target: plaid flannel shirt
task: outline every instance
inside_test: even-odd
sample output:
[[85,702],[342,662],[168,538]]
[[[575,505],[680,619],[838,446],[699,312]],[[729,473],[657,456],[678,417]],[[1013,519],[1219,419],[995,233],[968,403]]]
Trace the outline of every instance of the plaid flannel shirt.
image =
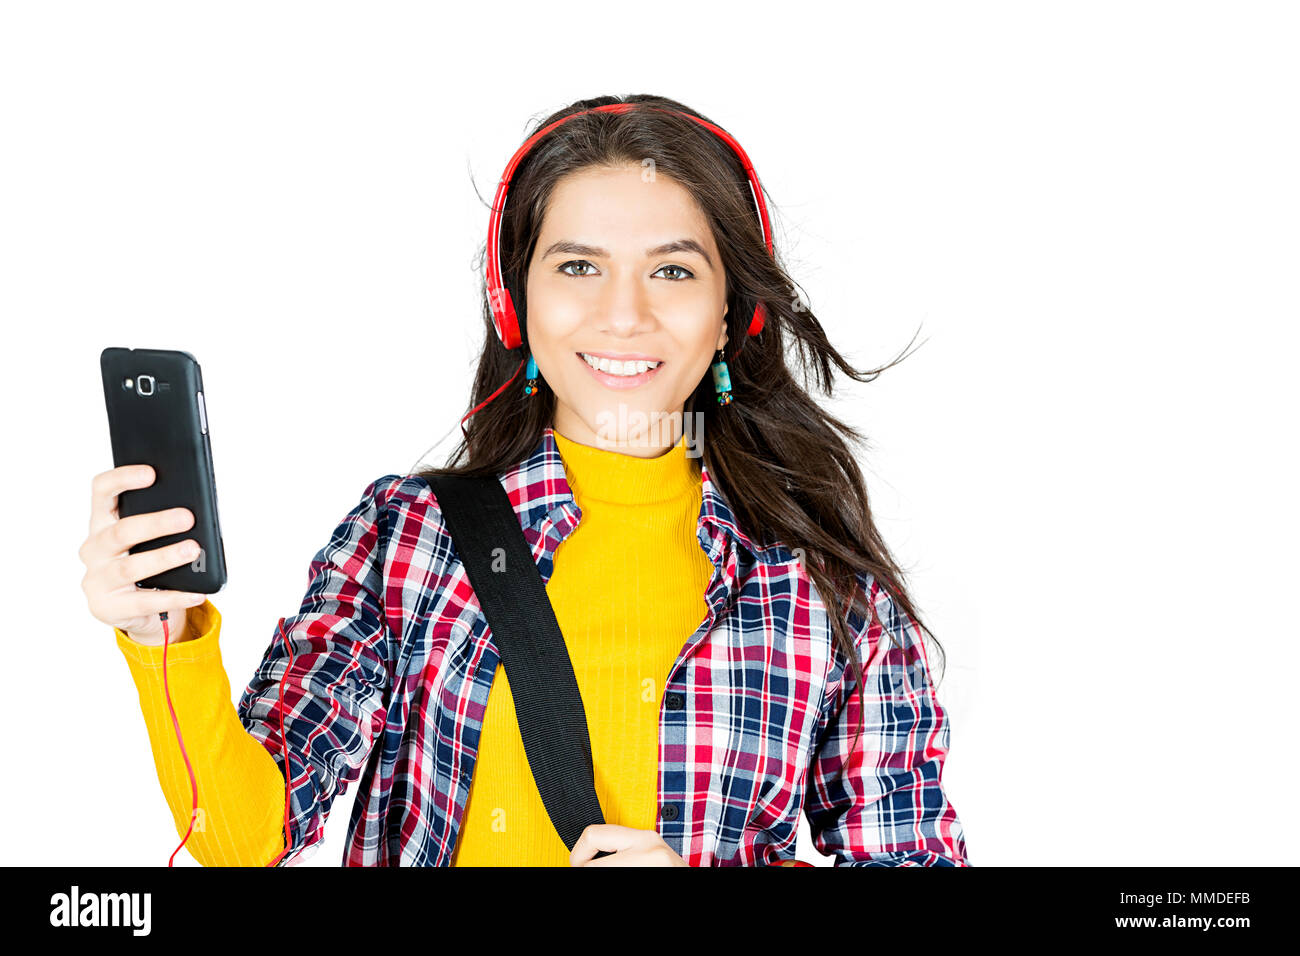
[[[793,859],[800,812],[806,813],[815,846],[839,865],[969,865],[961,824],[940,783],[950,729],[933,689],[919,629],[868,576],[861,581],[901,650],[856,612],[849,617],[866,673],[864,727],[855,750],[849,749],[859,712],[854,677],[833,640],[826,607],[789,547],[759,547],[738,527],[725,497],[701,461],[702,499],[697,538],[716,568],[706,592],[707,613],[667,674],[660,705],[657,833],[692,866],[767,865]],[[449,866],[466,804],[489,690],[500,656],[428,484],[418,477],[389,474],[373,481],[310,563],[308,588],[297,614],[283,620],[294,658],[283,701],[289,765],[291,849],[280,865],[297,863],[318,849],[331,803],[360,777],[343,857],[343,866]],[[550,578],[557,548],[581,519],[550,427],[530,457],[500,475],[544,581]],[[277,632],[236,708],[244,727],[269,750],[282,770],[279,685],[289,654]]]

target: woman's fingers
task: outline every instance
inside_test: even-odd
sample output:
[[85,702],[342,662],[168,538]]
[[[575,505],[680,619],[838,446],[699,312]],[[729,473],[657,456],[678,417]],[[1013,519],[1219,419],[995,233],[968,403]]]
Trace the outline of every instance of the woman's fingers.
[[118,466],[93,478],[90,532],[78,554],[87,570],[81,584],[93,617],[146,641],[155,631],[159,612],[180,612],[204,602],[208,596],[195,592],[138,588],[136,583],[195,560],[199,552],[197,542],[190,540],[171,543],[132,554],[131,547],[193,528],[195,517],[187,508],[180,507],[124,517],[119,516],[118,499],[122,491],[150,486],[156,478],[150,465]]
[[110,575],[110,586],[114,588],[133,585],[145,579],[162,572],[191,562],[198,556],[198,544],[191,539],[135,554],[127,554],[112,563]]
[[186,508],[178,507],[159,511],[119,518],[101,532],[104,539],[99,548],[111,558],[127,554],[131,548],[139,544],[192,528],[194,523],[193,514]]
[[147,487],[153,483],[155,475],[151,466],[144,464],[119,466],[97,475],[92,479],[92,506],[89,533],[93,537],[118,518],[117,504],[120,493],[129,489]]

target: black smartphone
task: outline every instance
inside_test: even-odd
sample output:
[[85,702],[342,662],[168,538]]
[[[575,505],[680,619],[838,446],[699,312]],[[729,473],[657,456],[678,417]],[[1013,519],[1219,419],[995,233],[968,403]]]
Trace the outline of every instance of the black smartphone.
[[181,351],[119,348],[105,348],[101,353],[100,364],[115,467],[131,464],[149,464],[155,471],[155,481],[148,487],[121,491],[118,500],[119,518],[185,506],[195,515],[193,527],[132,546],[129,553],[139,553],[189,539],[197,540],[201,551],[193,561],[138,581],[138,586],[212,594],[222,590],[227,580],[225,554],[219,522],[213,462],[200,365],[190,353]]

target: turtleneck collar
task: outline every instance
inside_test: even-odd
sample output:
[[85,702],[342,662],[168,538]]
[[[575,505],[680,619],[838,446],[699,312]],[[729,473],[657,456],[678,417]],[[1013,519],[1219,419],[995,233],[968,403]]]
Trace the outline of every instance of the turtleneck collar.
[[579,504],[585,499],[623,504],[654,504],[676,499],[694,491],[701,485],[701,474],[695,463],[700,459],[688,457],[684,432],[673,447],[657,457],[647,458],[624,454],[614,450],[585,445],[569,439],[552,429],[553,435],[565,467],[566,477]]

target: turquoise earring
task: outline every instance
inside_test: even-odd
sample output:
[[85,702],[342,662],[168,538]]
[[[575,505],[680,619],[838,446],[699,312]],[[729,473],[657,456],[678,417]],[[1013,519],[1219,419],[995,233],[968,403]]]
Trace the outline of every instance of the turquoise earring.
[[712,366],[712,375],[717,395],[717,401],[719,405],[727,405],[732,403],[731,383],[728,369],[723,350],[718,348],[715,361]]
[[534,357],[530,354],[527,364],[526,371],[527,380],[524,389],[525,396],[530,396],[534,395],[539,391],[537,381],[539,373]]

